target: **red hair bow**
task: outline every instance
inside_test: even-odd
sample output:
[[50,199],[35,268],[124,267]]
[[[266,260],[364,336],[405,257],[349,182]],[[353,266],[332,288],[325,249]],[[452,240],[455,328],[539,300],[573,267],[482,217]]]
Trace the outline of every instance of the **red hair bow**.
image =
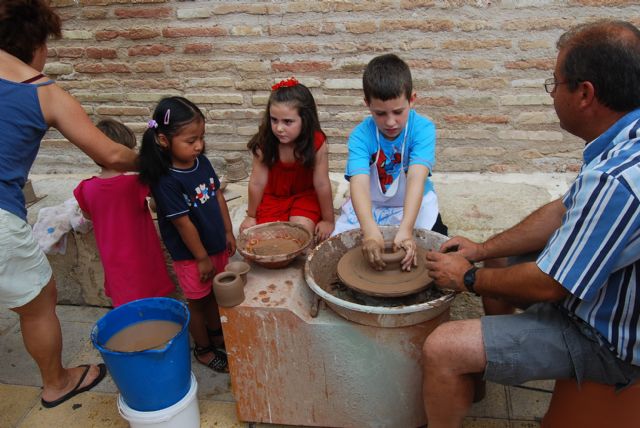
[[290,87],[295,86],[300,83],[299,82],[295,77],[291,77],[287,79],[285,79],[273,85],[271,89],[274,91],[279,89],[283,87]]

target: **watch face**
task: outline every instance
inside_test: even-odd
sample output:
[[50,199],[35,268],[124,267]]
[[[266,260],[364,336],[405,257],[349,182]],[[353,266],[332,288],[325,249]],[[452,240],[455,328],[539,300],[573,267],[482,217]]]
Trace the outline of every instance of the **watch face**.
[[473,286],[475,282],[475,273],[476,269],[475,268],[471,268],[464,274],[464,278],[463,281],[465,286],[468,287]]

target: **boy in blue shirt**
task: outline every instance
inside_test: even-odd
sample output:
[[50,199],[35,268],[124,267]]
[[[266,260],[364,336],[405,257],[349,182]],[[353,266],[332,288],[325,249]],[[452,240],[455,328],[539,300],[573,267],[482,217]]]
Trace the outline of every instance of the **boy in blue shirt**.
[[375,269],[383,269],[385,265],[381,258],[384,248],[384,241],[378,225],[399,225],[399,229],[393,241],[394,249],[402,248],[407,252],[401,263],[404,270],[408,270],[417,265],[416,242],[412,233],[415,227],[447,234],[447,227],[443,224],[439,213],[437,197],[429,177],[435,161],[435,125],[412,109],[417,94],[413,91],[411,73],[407,64],[393,53],[372,58],[363,73],[363,87],[366,104],[371,114],[351,132],[348,144],[349,149],[345,177],[350,183],[351,199],[343,205],[341,215],[336,223],[334,234],[360,227],[363,234],[363,250],[368,261]]

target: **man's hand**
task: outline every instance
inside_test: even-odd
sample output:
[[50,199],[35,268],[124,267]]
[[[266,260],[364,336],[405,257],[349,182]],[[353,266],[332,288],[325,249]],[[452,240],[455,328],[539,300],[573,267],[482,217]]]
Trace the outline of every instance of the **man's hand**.
[[450,289],[458,291],[465,291],[467,290],[463,282],[463,278],[466,271],[472,267],[471,263],[464,257],[458,253],[449,253],[445,254],[434,251],[428,251],[426,255],[426,267],[428,274],[434,281],[436,285],[442,288]]
[[401,261],[401,266],[402,270],[406,271],[410,271],[412,267],[417,266],[417,245],[415,240],[412,234],[406,234],[399,230],[394,239],[393,244],[393,250],[396,251],[400,249],[400,248],[404,249],[406,253],[404,258]]
[[383,270],[386,265],[381,256],[384,251],[384,241],[379,229],[375,228],[375,232],[368,234],[363,231],[364,235],[362,246],[363,255],[366,261],[376,270]]
[[471,262],[476,262],[484,260],[486,257],[486,253],[482,244],[476,243],[464,237],[457,236],[445,242],[440,248],[440,252],[445,253],[456,252],[457,254],[462,256]]

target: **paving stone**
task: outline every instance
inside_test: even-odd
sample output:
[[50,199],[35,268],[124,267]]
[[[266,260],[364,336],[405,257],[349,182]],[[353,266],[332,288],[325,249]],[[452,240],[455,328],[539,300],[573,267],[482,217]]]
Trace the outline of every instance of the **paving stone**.
[[498,384],[487,382],[486,387],[486,395],[483,400],[473,405],[468,416],[480,418],[496,418],[507,419],[509,414],[508,411],[505,386]]
[[200,400],[199,403],[201,427],[234,428],[249,427],[248,423],[238,421],[236,414],[234,403],[223,402],[207,400]]
[[505,419],[481,418],[469,417],[464,419],[462,427],[465,428],[509,428],[509,420]]
[[40,388],[10,385],[4,385],[0,384],[0,417],[0,427],[10,427],[17,426],[20,421],[29,411],[33,406],[39,404],[40,392]]
[[[542,419],[548,407],[552,393],[525,389],[516,387],[508,387],[507,389],[509,396],[509,404],[510,408],[509,413],[510,418],[517,420],[529,420],[538,421]],[[548,381],[533,381],[524,383],[523,386],[552,391],[554,386],[554,380]]]

